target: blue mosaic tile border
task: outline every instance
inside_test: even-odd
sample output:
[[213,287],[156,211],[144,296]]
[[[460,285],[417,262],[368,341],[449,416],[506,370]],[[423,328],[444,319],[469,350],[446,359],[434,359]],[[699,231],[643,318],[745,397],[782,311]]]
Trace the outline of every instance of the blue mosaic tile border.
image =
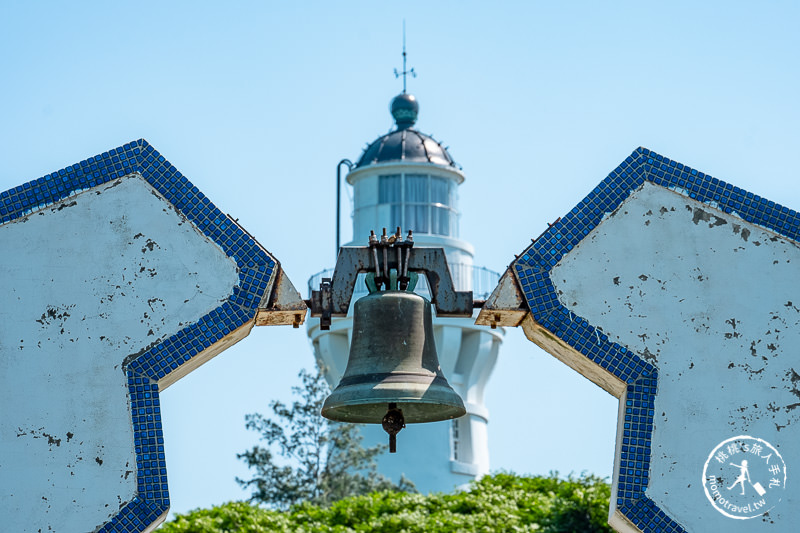
[[637,354],[614,342],[610,342],[607,335],[583,318],[575,315],[560,303],[549,275],[552,268],[601,222],[606,213],[611,213],[646,181],[662,186],[795,240],[800,236],[800,214],[781,205],[765,199],[644,148],[638,148],[615,169],[585,198],[566,215],[553,224],[514,261],[514,271],[532,315],[536,321],[587,358],[628,385],[616,500],[617,508],[642,531],[675,533],[685,531],[644,495],[648,482],[653,424],[653,404],[658,381],[657,369]]
[[121,509],[119,513],[101,528],[101,532],[140,533],[170,508],[157,381],[164,377],[228,334],[254,319],[259,304],[265,296],[277,264],[273,257],[233,220],[222,212],[145,140],[141,139],[108,151],[9,190],[0,193],[0,224],[10,222],[27,214],[104,183],[136,173],[142,177],[207,237],[217,244],[238,266],[239,280],[227,302],[157,345],[151,347],[128,365],[127,371],[136,460],[137,496]]

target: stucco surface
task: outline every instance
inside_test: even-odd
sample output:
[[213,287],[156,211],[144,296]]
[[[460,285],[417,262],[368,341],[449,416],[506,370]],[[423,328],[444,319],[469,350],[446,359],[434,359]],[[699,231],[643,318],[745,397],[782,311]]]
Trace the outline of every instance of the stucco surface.
[[[608,335],[611,340],[625,346],[657,366],[659,378],[655,406],[649,483],[645,494],[689,531],[796,531],[800,516],[800,496],[794,476],[800,465],[800,409],[800,286],[796,283],[800,272],[800,249],[795,242],[665,188],[646,182],[605,219],[552,269],[551,278],[562,305]],[[714,508],[703,490],[703,469],[711,451],[722,442],[742,434],[765,440],[781,453],[786,471],[786,486],[769,488],[774,506],[766,515],[746,520],[730,518]],[[753,481],[768,487],[769,481],[752,464]],[[735,480],[737,472],[731,471],[724,488]]]
[[0,463],[0,511],[6,531],[86,531],[90,524],[102,525],[136,494],[136,461],[125,362],[220,305],[238,282],[236,264],[173,208],[142,179],[132,175],[86,191],[0,227],[1,260],[0,293],[5,296],[0,312]]

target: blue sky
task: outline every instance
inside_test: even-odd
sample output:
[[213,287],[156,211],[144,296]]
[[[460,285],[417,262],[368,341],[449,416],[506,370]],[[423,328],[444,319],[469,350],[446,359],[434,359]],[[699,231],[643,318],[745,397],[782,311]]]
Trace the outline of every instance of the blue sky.
[[[406,19],[409,65],[420,75],[408,83],[421,105],[418,128],[447,144],[468,178],[460,188],[461,236],[476,246],[476,263],[500,271],[555,219],[566,213],[635,148],[641,145],[794,209],[800,209],[796,156],[800,140],[799,4],[788,2],[559,2],[223,2],[5,2],[0,5],[0,191],[143,136],[223,210],[231,214],[275,256],[304,295],[308,277],[334,263],[335,164],[344,157],[356,159],[364,145],[390,129],[389,100],[403,88],[391,71],[401,66],[402,20]],[[246,497],[233,480],[248,473],[234,455],[256,442],[244,428],[244,414],[267,409],[271,399],[288,399],[297,371],[314,363],[303,329],[257,328],[247,339],[165,391],[162,401],[171,497],[174,512]],[[519,330],[509,330],[487,393],[492,467],[526,473],[585,471],[611,476],[617,400],[527,341]],[[342,217],[343,242],[351,239],[350,219]]]

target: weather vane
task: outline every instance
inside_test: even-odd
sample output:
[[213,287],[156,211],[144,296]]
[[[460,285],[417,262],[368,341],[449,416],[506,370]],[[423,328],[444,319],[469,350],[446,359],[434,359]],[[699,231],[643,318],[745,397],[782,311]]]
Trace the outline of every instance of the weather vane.
[[402,74],[403,80],[403,93],[406,93],[406,80],[409,73],[412,77],[416,77],[416,73],[412,67],[409,71],[406,67],[407,57],[406,49],[405,28],[405,19],[403,22],[403,49],[402,53],[403,59],[403,68],[402,72],[398,72],[398,70],[394,69],[395,78],[399,78]]

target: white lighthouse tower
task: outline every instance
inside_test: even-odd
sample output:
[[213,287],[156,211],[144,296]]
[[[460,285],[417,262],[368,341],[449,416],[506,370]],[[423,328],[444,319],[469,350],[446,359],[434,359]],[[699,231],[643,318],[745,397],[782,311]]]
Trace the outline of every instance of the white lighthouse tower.
[[[456,291],[472,290],[475,299],[485,298],[498,281],[499,274],[473,265],[474,246],[459,238],[458,188],[466,177],[444,147],[431,137],[414,129],[419,109],[417,99],[404,91],[392,100],[391,107],[395,128],[369,145],[346,177],[354,192],[353,231],[354,241],[346,245],[366,246],[370,230],[379,233],[384,227],[391,233],[399,226],[404,231],[413,230],[414,247],[426,246],[444,248]],[[422,492],[449,491],[487,473],[489,469],[489,459],[487,426],[489,415],[484,403],[484,389],[494,367],[504,332],[474,325],[474,318],[434,318],[434,336],[440,363],[446,378],[463,400],[468,414],[456,420],[422,424],[411,424],[398,435],[398,454],[384,454],[378,458],[378,471],[397,482],[403,474]],[[352,327],[352,314],[344,318],[334,318],[329,331],[321,331],[318,319],[308,320],[308,334],[316,356],[331,387],[338,385],[347,364]],[[387,435],[379,425],[363,425],[361,430],[366,446],[387,442]],[[313,276],[309,282],[309,290],[318,289],[322,277],[331,277],[332,271],[328,270]],[[415,292],[430,298],[427,282],[422,277]],[[352,300],[368,294],[365,285],[359,282]]]

